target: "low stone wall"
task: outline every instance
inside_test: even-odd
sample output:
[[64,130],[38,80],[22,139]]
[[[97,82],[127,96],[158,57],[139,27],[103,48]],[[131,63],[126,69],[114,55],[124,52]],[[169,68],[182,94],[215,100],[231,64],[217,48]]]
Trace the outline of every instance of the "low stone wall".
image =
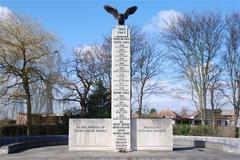
[[25,142],[42,141],[65,141],[67,145],[68,143],[68,135],[49,135],[45,136],[26,136],[10,137],[0,137],[0,147],[3,146],[15,143]]
[[232,138],[214,137],[195,136],[174,136],[173,140],[174,146],[191,146],[195,148],[206,148],[214,150],[226,152],[240,154],[240,138]]
[[7,154],[20,152],[31,148],[35,148],[39,147],[57,145],[67,145],[68,143],[68,135],[50,135],[48,136],[28,136],[10,137],[0,137],[0,155],[3,154]]
[[58,140],[60,141],[38,141],[24,142],[16,143],[4,146],[3,145],[0,149],[0,154],[6,154],[17,153],[28,149],[41,147],[48,146],[63,145],[67,145],[67,142],[62,140]]

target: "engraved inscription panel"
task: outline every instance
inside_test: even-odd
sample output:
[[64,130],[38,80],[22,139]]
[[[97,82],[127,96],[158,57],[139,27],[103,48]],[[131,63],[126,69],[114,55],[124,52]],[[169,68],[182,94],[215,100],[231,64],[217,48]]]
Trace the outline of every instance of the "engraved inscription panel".
[[130,136],[131,138],[130,129],[130,122],[131,124],[130,117],[130,79],[130,36],[129,31],[126,26],[118,26],[113,30],[112,37],[112,116],[113,138],[113,147],[117,150],[130,150]]
[[148,149],[155,150],[172,150],[173,143],[173,139],[172,120],[170,119],[134,119],[136,120],[132,120],[132,149],[135,150],[150,150]]
[[72,150],[112,150],[112,124],[111,119],[70,119],[69,122],[69,149]]

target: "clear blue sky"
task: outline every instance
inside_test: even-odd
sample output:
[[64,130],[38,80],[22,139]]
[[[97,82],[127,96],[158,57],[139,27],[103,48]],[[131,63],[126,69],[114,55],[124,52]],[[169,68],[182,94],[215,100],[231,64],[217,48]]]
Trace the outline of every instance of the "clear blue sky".
[[[117,0],[113,1],[99,0],[0,0],[0,7],[6,7],[13,12],[29,16],[43,25],[47,30],[56,34],[60,39],[64,45],[65,49],[63,53],[65,58],[71,56],[71,50],[81,44],[89,44],[97,42],[99,43],[103,40],[103,35],[111,33],[111,29],[115,26],[116,22],[111,15],[106,12],[102,7],[106,4],[112,5],[122,12],[127,8],[133,5],[139,6],[137,12],[127,20],[127,24],[133,24],[143,26],[151,22],[152,18],[157,16],[159,12],[165,10],[165,11],[172,10],[183,13],[194,11],[210,10],[223,12],[221,14],[229,14],[234,11],[240,10],[240,0],[137,0],[133,1],[127,0]],[[174,107],[175,109],[180,106],[191,106],[190,102],[175,100],[165,96],[159,97],[152,97],[152,101],[156,102],[156,104],[160,105],[158,109],[168,107]]]
[[128,19],[127,23],[142,26],[151,21],[151,20],[155,15],[162,10],[169,10],[171,9],[182,13],[197,10],[215,10],[220,11],[224,14],[229,13],[232,11],[240,10],[240,0],[169,0],[137,0],[139,1],[121,0],[110,1],[102,0],[0,0],[0,6],[6,7],[12,11],[21,14],[31,16],[33,19],[38,21],[48,30],[55,33],[61,40],[67,49],[65,55],[69,53],[72,48],[77,46],[80,44],[88,44],[96,42],[101,42],[104,34],[108,34],[115,25],[115,22],[110,14],[107,14],[103,8],[103,5],[108,4],[118,8],[120,11],[124,11],[128,6],[137,5],[138,9],[136,13]]

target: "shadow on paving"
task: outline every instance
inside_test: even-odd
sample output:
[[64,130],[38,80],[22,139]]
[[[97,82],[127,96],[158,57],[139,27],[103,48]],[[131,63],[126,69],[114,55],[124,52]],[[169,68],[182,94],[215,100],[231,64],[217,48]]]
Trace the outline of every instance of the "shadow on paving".
[[176,147],[175,148],[174,146],[173,151],[178,151],[189,150],[193,150],[195,148],[192,146],[178,146]]

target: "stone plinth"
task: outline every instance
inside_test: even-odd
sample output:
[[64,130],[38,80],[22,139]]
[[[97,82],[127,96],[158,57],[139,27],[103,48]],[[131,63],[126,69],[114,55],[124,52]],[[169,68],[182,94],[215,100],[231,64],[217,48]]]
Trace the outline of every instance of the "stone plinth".
[[70,119],[69,122],[69,150],[82,150],[80,151],[89,150],[112,150],[112,123],[111,119]]
[[[70,119],[69,124],[69,150],[78,150],[82,151],[91,150],[116,150],[114,142],[113,144],[112,127],[112,119]],[[169,151],[173,149],[173,142],[172,123],[172,119],[132,119],[131,128],[131,150],[154,150]]]
[[173,150],[173,135],[172,120],[170,119],[133,119],[132,122],[132,146],[132,150],[156,150],[169,151]]

